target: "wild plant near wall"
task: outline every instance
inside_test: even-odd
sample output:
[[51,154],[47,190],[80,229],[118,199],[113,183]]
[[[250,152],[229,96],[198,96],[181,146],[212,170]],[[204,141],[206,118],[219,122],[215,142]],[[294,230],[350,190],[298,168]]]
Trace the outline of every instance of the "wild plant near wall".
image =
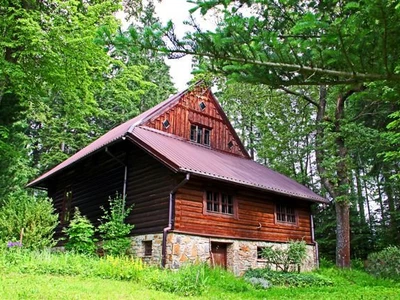
[[77,253],[88,254],[92,254],[95,252],[96,248],[94,236],[95,231],[94,227],[91,223],[86,216],[82,216],[78,208],[76,206],[75,210],[74,215],[68,227],[63,229],[63,231],[67,236],[67,242],[65,245],[65,250],[73,251]]
[[134,225],[128,224],[124,221],[129,215],[132,209],[132,207],[125,208],[125,198],[120,195],[116,194],[115,198],[109,198],[109,210],[107,210],[103,207],[101,207],[104,213],[100,220],[101,225],[99,225],[98,230],[103,241],[102,246],[103,250],[106,255],[122,255],[126,254],[131,245],[131,241],[128,237],[129,234],[134,227]]
[[[58,216],[54,211],[53,203],[48,198],[31,196],[22,191],[9,194],[0,207],[0,241],[3,243],[18,241],[22,242],[24,247],[32,249],[40,249],[52,246],[55,244],[53,237],[54,230],[58,222]],[[21,240],[21,231],[22,233],[22,241]]]
[[275,246],[265,247],[262,251],[262,257],[267,260],[268,264],[273,264],[277,270],[281,270],[285,272],[300,270],[300,266],[303,261],[306,257],[306,245],[304,241],[290,241],[287,248],[283,249],[273,247]]

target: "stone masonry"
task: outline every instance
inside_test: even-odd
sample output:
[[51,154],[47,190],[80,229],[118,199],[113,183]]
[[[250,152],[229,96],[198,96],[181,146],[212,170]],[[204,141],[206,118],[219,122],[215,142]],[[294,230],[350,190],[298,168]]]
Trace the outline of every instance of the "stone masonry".
[[[238,275],[242,275],[248,268],[260,268],[266,266],[266,261],[257,258],[257,248],[270,246],[284,248],[288,245],[284,243],[274,243],[268,242],[205,237],[200,236],[176,233],[168,233],[167,239],[166,256],[166,268],[176,269],[185,264],[191,263],[206,262],[211,263],[211,242],[227,243],[227,269]],[[132,247],[134,252],[139,257],[143,257],[146,262],[153,264],[161,264],[162,244],[162,233],[158,234],[152,234],[137,236],[132,238]],[[316,247],[312,245],[307,245],[307,258],[301,267],[301,271],[306,271],[314,269],[317,265],[316,256]],[[143,242],[152,240],[152,257],[144,257],[144,249]]]

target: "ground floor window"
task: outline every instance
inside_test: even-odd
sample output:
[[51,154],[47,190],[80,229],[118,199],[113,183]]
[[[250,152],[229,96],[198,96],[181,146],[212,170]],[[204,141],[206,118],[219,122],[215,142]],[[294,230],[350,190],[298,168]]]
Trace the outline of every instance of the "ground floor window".
[[297,220],[296,219],[296,212],[293,206],[285,204],[277,204],[276,207],[276,221],[281,223],[296,224]]
[[207,212],[215,212],[217,213],[233,215],[234,213],[234,200],[232,195],[230,195],[223,193],[212,191],[206,191],[206,202]]

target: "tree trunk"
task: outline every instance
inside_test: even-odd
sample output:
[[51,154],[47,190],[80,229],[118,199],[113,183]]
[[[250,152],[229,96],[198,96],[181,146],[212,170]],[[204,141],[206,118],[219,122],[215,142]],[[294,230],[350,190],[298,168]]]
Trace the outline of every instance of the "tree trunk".
[[336,266],[340,268],[346,268],[350,267],[350,225],[349,210],[350,206],[348,202],[344,201],[342,202],[336,202],[335,204],[337,225],[336,238],[337,236],[336,247]]

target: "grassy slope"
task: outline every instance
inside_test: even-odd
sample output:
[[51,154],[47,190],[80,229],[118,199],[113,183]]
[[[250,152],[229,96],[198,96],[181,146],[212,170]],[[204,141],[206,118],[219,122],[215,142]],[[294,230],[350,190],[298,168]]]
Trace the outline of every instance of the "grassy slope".
[[[9,273],[0,275],[0,299],[184,299],[172,294],[151,290],[142,285],[132,282],[93,278],[73,277],[67,276],[37,275]],[[320,270],[321,275],[328,277],[335,282],[334,286],[318,288],[273,288],[265,291],[255,290],[242,292],[230,290],[226,282],[219,286],[211,283],[201,297],[192,297],[191,299],[290,299],[400,299],[400,284],[389,281],[372,279],[367,273],[356,271],[346,271],[342,272],[334,269]]]

